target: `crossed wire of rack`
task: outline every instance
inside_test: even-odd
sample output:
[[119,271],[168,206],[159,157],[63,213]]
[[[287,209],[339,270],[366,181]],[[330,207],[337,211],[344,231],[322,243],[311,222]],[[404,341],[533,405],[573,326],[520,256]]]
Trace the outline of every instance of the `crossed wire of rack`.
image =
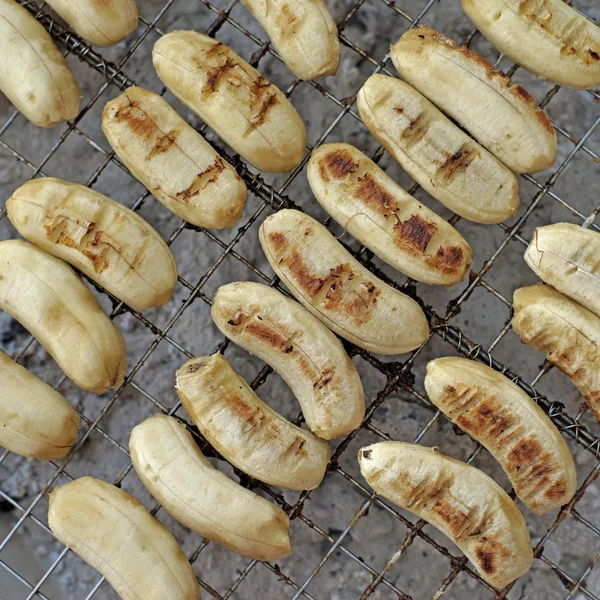
[[[545,182],[528,175],[522,175],[536,190],[521,217],[511,226],[499,224],[505,236],[479,271],[472,274],[466,288],[448,304],[446,314],[440,315],[425,306],[431,325],[431,336],[439,336],[463,355],[490,365],[510,377],[548,413],[558,427],[595,457],[596,461],[570,503],[561,510],[534,548],[534,556],[550,568],[564,587],[566,600],[578,593],[594,600],[600,599],[583,584],[600,558],[600,550],[579,577],[572,577],[544,553],[544,544],[564,521],[574,519],[600,538],[600,529],[579,513],[576,505],[586,492],[588,485],[600,475],[600,441],[580,420],[587,409],[584,404],[575,416],[569,415],[562,404],[539,395],[534,387],[551,368],[546,361],[530,384],[493,358],[492,352],[510,330],[511,302],[486,281],[485,277],[510,242],[528,245],[520,233],[528,218],[546,196],[557,202],[585,226],[600,231],[594,221],[600,210],[600,205],[589,215],[584,215],[551,189],[578,152],[583,152],[599,163],[600,157],[585,143],[600,123],[599,116],[579,140],[555,123],[556,132],[572,144],[571,150]],[[163,413],[174,415],[181,403],[170,409],[133,380],[160,343],[165,341],[188,358],[194,355],[168,334],[187,308],[198,299],[210,305],[211,300],[202,289],[228,256],[240,262],[269,285],[278,286],[278,279],[264,273],[234,249],[266,209],[299,208],[285,192],[302,171],[314,146],[323,143],[344,117],[361,119],[352,107],[356,98],[339,99],[328,91],[326,84],[296,80],[284,91],[289,98],[299,85],[310,85],[339,108],[339,112],[308,150],[303,160],[277,190],[251,171],[239,158],[226,155],[221,148],[217,148],[236,169],[260,204],[228,243],[212,232],[180,223],[166,239],[170,246],[186,227],[194,229],[220,247],[220,255],[197,282],[190,282],[180,276],[178,282],[189,294],[168,322],[161,329],[139,313],[113,298],[112,319],[128,311],[153,333],[154,339],[137,363],[130,369],[124,382],[110,397],[94,420],[79,413],[87,429],[61,464],[50,461],[54,471],[27,508],[0,488],[0,498],[18,511],[19,519],[0,544],[0,565],[30,590],[26,600],[37,597],[48,600],[41,588],[70,550],[64,548],[38,582],[30,582],[2,559],[2,552],[25,521],[30,522],[52,535],[48,527],[32,512],[55,483],[73,480],[66,468],[93,431],[129,458],[128,450],[101,428],[101,421],[129,385]],[[370,575],[371,580],[359,598],[365,600],[381,585],[402,600],[410,600],[410,596],[397,587],[386,575],[418,537],[450,560],[451,569],[433,597],[438,600],[462,571],[490,592],[491,598],[505,598],[512,586],[500,592],[493,589],[469,566],[465,557],[454,554],[429,536],[423,520],[409,521],[392,506],[375,495],[340,466],[339,459],[355,436],[353,431],[338,445],[327,470],[342,477],[364,497],[354,516],[336,538],[302,512],[312,493],[303,491],[293,506],[266,484],[243,477],[243,484],[262,490],[285,510],[291,518],[302,522],[330,545],[303,582],[296,582],[276,564],[262,563],[273,575],[273,585],[278,585],[277,580],[288,586],[295,599],[302,597],[314,600],[307,589],[333,554],[340,551]],[[2,139],[19,114],[15,111],[0,128],[0,148],[31,169],[31,178],[45,175],[44,168],[70,135],[75,133],[105,158],[85,184],[92,187],[110,162],[129,173],[113,152],[107,152],[79,127],[80,122],[107,88],[113,84],[122,90],[135,84],[123,68],[151,31],[164,35],[157,23],[177,0],[168,0],[151,22],[141,16],[142,31],[118,64],[110,63],[79,38],[61,26],[39,6],[27,0],[19,0],[41,23],[68,54],[72,53],[103,76],[104,82],[73,121],[68,123],[59,138],[37,166]],[[398,549],[381,570],[374,568],[344,545],[344,540],[374,503],[404,524],[407,532]],[[411,369],[428,340],[403,362],[382,362],[366,351],[351,346],[350,351],[386,376],[386,382],[368,406],[362,427],[384,440],[390,437],[372,422],[374,413],[390,394],[401,390],[431,409],[432,415],[413,440],[418,443],[437,420],[446,418],[413,386]],[[467,338],[451,321],[477,288],[485,290],[506,306],[508,316],[501,330],[487,348]],[[214,36],[226,22],[252,40],[258,48],[249,61],[255,67],[267,53],[280,60],[270,44],[254,35],[229,15],[239,0],[232,0],[223,11],[207,0],[197,1],[217,16],[205,33]],[[347,24],[366,1],[355,0],[338,25],[340,43],[373,65],[373,73],[387,71],[388,56],[378,60],[343,35]],[[362,246],[354,255],[377,275],[396,288],[414,296],[412,281],[403,277],[402,283],[389,279],[371,260],[371,254]],[[201,587],[213,597],[222,600],[232,597],[244,579],[258,564],[252,559],[224,592],[220,593],[199,577]],[[428,0],[419,13],[412,17],[392,0],[380,0],[403,21],[406,27],[414,27],[420,24],[437,0]],[[254,390],[263,384],[272,371],[266,365],[251,383]],[[184,420],[204,452],[215,454],[194,427]],[[209,542],[204,538],[188,559],[195,563]],[[30,337],[13,357],[17,362],[36,341]],[[119,485],[133,468],[130,460],[112,483]],[[144,191],[131,207],[138,211],[151,195]],[[100,576],[85,599],[91,600],[105,581]],[[559,88],[554,86],[539,105],[543,108],[553,99]],[[483,448],[475,444],[467,462],[472,462]],[[467,46],[478,32],[474,29],[463,43]],[[380,147],[373,157],[377,162],[384,153]],[[593,98],[600,103],[600,93],[587,91]],[[0,467],[9,454],[6,450],[0,457]],[[0,220],[6,217],[6,209],[0,206]],[[225,340],[217,349],[225,351],[229,343]],[[54,388],[59,389],[67,378],[63,376]],[[151,512],[155,514],[162,508],[157,503]],[[512,76],[518,67],[514,65],[507,75]],[[108,293],[94,284],[101,293]]]

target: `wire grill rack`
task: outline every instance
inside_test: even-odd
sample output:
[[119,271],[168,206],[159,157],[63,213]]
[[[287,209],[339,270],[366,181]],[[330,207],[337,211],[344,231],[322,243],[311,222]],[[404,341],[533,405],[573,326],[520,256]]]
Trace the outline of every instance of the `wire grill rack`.
[[[510,377],[549,414],[559,428],[593,458],[593,467],[587,471],[573,500],[560,511],[534,546],[536,563],[542,565],[542,576],[554,577],[563,597],[600,599],[585,582],[600,558],[598,551],[584,570],[575,575],[567,572],[544,551],[544,546],[559,527],[575,521],[590,531],[600,548],[600,528],[578,512],[577,505],[600,472],[600,440],[596,435],[597,428],[584,425],[585,404],[573,415],[561,403],[536,392],[536,385],[552,368],[545,362],[529,383],[495,359],[493,352],[510,330],[511,302],[489,282],[489,274],[502,252],[511,243],[524,246],[528,243],[521,233],[529,217],[546,197],[561,205],[580,224],[600,231],[594,221],[600,210],[600,205],[587,215],[557,194],[555,185],[577,154],[587,154],[596,164],[600,159],[588,141],[600,122],[600,115],[578,139],[555,122],[558,138],[569,143],[569,150],[545,181],[525,174],[524,179],[531,184],[533,196],[522,200],[525,209],[511,226],[501,224],[502,238],[482,267],[472,274],[465,288],[447,304],[445,313],[437,313],[416,296],[415,282],[394,280],[381,271],[363,246],[353,252],[367,267],[390,284],[416,298],[424,308],[431,325],[431,338],[403,361],[384,362],[366,351],[347,345],[349,353],[381,373],[386,384],[373,394],[361,429],[380,439],[390,439],[372,417],[392,393],[402,392],[405,399],[426,407],[430,415],[413,440],[419,442],[436,422],[445,419],[415,387],[414,365],[432,338],[439,338],[460,354],[486,363]],[[238,261],[260,280],[277,287],[279,280],[257,268],[235,248],[265,211],[299,207],[287,193],[294,180],[302,173],[312,147],[324,142],[344,117],[361,120],[353,107],[355,97],[339,99],[323,83],[294,81],[285,92],[290,97],[298,86],[313,86],[327,101],[337,107],[337,114],[308,149],[303,162],[278,186],[271,185],[259,174],[255,174],[238,158],[218,149],[236,168],[259,205],[229,241],[212,232],[180,223],[166,238],[171,245],[185,229],[192,229],[219,248],[218,257],[199,279],[192,281],[180,276],[178,283],[184,301],[161,327],[111,297],[113,307],[111,319],[128,312],[152,332],[153,340],[130,370],[122,386],[109,395],[95,419],[82,414],[82,432],[75,447],[60,464],[52,462],[52,476],[39,483],[39,491],[27,507],[0,488],[0,499],[19,516],[0,544],[0,565],[27,589],[27,598],[47,598],[43,587],[70,551],[64,547],[40,579],[31,581],[8,565],[6,552],[13,537],[28,524],[52,535],[44,521],[33,513],[54,485],[70,481],[69,465],[93,431],[127,458],[127,465],[113,481],[120,486],[132,469],[127,449],[104,429],[102,420],[129,386],[152,404],[152,410],[174,415],[181,405],[168,408],[156,396],[133,380],[161,342],[169,344],[183,360],[194,355],[169,334],[182,315],[196,300],[211,305],[211,297],[205,292],[206,284],[227,259]],[[278,597],[319,599],[318,586],[312,585],[328,561],[339,552],[368,575],[368,584],[351,597],[412,598],[395,583],[390,573],[417,538],[448,559],[449,568],[433,598],[452,595],[452,584],[462,572],[468,576],[477,588],[498,599],[510,596],[511,586],[500,592],[489,587],[470,567],[463,556],[439,542],[425,522],[412,520],[371,492],[342,465],[340,459],[358,433],[354,431],[337,445],[330,461],[328,477],[339,476],[363,498],[344,530],[332,534],[305,513],[312,494],[304,491],[291,503],[276,491],[239,473],[241,482],[280,504],[293,520],[313,530],[322,543],[313,547],[327,550],[314,556],[314,564],[307,576],[298,580],[276,564],[262,563],[272,576],[265,575],[266,587],[278,587]],[[115,65],[59,24],[42,6],[21,0],[63,48],[101,75],[102,84],[37,165],[6,141],[9,128],[15,128],[16,111],[0,127],[0,149],[28,168],[30,177],[43,176],[50,160],[63,149],[69,136],[77,136],[104,157],[86,184],[92,187],[110,163],[127,172],[114,154],[103,149],[79,124],[109,86],[124,89],[136,83],[127,73],[128,61],[151,32],[163,35],[158,23],[167,11],[175,11],[182,0],[168,0],[152,20],[142,17],[135,39],[124,56]],[[382,568],[375,568],[345,544],[349,535],[374,504],[403,524],[406,534]],[[485,291],[506,307],[507,318],[502,328],[486,347],[469,338],[453,322],[477,289]],[[267,53],[280,60],[270,45],[229,16],[237,0],[222,9],[207,0],[198,0],[198,9],[215,15],[206,33],[214,36],[226,22],[252,41],[257,48],[250,60],[255,67]],[[345,35],[346,26],[368,0],[353,0],[338,26],[341,45],[359,55],[372,71],[388,73],[388,56],[376,59]],[[392,0],[373,0],[386,6],[384,18],[398,19],[398,37],[405,28],[417,26],[439,0],[425,0],[418,13],[411,15]],[[206,596],[222,599],[244,596],[239,587],[259,563],[249,560],[224,591],[217,591],[202,577],[198,577]],[[202,554],[210,542],[200,539],[188,558],[202,575]],[[108,587],[100,576],[86,595],[89,600]],[[251,384],[256,389],[266,381],[272,371],[265,365]],[[31,336],[12,358],[19,360],[37,343]],[[195,428],[187,424],[204,451],[215,456]],[[553,87],[540,103],[543,108],[555,97],[559,87]],[[132,208],[139,210],[149,198],[147,191],[137,198]],[[483,449],[474,443],[468,461],[472,462]],[[463,43],[468,46],[478,33],[473,29]],[[588,94],[600,103],[600,93],[594,91],[573,93]],[[7,465],[8,451],[0,456],[0,468]],[[380,147],[372,157],[378,161],[384,154]],[[217,349],[226,352],[228,344],[225,339]],[[65,384],[64,375],[55,387],[59,389]],[[6,217],[5,207],[1,207],[0,220]],[[513,65],[508,74],[514,75],[518,66]]]

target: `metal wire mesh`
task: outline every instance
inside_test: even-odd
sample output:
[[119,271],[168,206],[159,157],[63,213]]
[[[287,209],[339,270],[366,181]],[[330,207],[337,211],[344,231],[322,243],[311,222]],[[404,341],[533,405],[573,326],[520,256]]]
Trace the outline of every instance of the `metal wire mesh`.
[[[431,338],[405,360],[385,362],[363,350],[347,345],[350,353],[381,373],[386,382],[369,404],[361,429],[383,439],[390,438],[374,421],[374,415],[392,394],[403,390],[405,397],[431,409],[431,416],[414,437],[418,443],[442,416],[415,386],[414,368],[416,360],[433,338],[439,338],[459,353],[485,363],[509,376],[549,414],[559,428],[596,459],[572,501],[561,510],[535,546],[535,561],[546,566],[543,574],[554,573],[566,597],[599,598],[585,583],[600,557],[598,551],[585,570],[577,575],[568,573],[545,553],[544,546],[562,524],[577,522],[598,537],[600,529],[577,511],[577,504],[600,472],[600,439],[584,423],[585,405],[574,415],[561,403],[536,392],[537,384],[552,368],[545,362],[529,384],[494,358],[493,352],[510,330],[511,302],[489,282],[489,274],[504,250],[511,243],[527,245],[521,233],[527,221],[543,199],[548,198],[562,206],[585,226],[599,230],[595,222],[600,204],[587,216],[556,192],[556,183],[579,152],[599,163],[599,156],[587,142],[600,122],[600,116],[577,139],[556,123],[557,134],[572,144],[569,151],[544,182],[530,175],[523,176],[535,192],[529,200],[522,198],[525,210],[511,226],[499,225],[503,237],[479,271],[473,273],[466,288],[448,304],[443,314],[435,311],[418,298],[431,324]],[[194,355],[169,334],[182,315],[197,300],[211,305],[205,286],[218,269],[226,270],[225,259],[237,261],[266,283],[277,286],[279,281],[256,267],[235,249],[264,211],[298,206],[287,193],[294,180],[303,172],[311,148],[325,141],[344,117],[360,120],[354,108],[355,97],[340,99],[328,91],[327,84],[294,81],[285,92],[290,97],[299,86],[312,86],[340,111],[308,149],[303,162],[277,187],[252,172],[240,159],[217,149],[232,163],[260,204],[228,242],[214,232],[193,228],[182,222],[166,238],[170,245],[187,229],[193,229],[220,249],[216,260],[196,282],[180,276],[178,284],[184,294],[182,304],[160,327],[114,298],[111,319],[128,312],[151,331],[153,338],[120,387],[112,393],[94,419],[81,413],[83,433],[74,448],[60,464],[51,462],[53,472],[27,507],[0,488],[0,498],[21,516],[0,543],[0,565],[29,590],[27,598],[48,598],[41,589],[70,551],[64,548],[41,578],[30,582],[7,563],[4,553],[15,534],[29,524],[51,534],[46,524],[33,512],[54,485],[70,481],[69,465],[93,431],[98,434],[127,458],[127,464],[113,481],[119,486],[132,469],[127,449],[104,429],[101,422],[127,388],[133,388],[158,411],[174,415],[181,405],[170,408],[133,379],[162,341],[181,354],[182,361]],[[417,538],[448,559],[451,566],[434,597],[447,594],[456,578],[463,572],[495,598],[506,598],[512,587],[498,592],[487,585],[462,556],[440,544],[423,521],[413,521],[374,494],[342,466],[341,459],[358,432],[351,433],[336,446],[327,471],[341,477],[364,498],[353,517],[341,531],[334,536],[305,513],[312,493],[303,491],[292,504],[276,491],[239,473],[242,483],[267,495],[287,512],[292,520],[312,529],[323,541],[327,551],[317,554],[322,545],[315,545],[314,566],[305,578],[296,580],[275,564],[263,563],[273,575],[272,585],[283,585],[282,597],[319,597],[308,588],[335,553],[341,553],[369,575],[369,582],[360,595],[361,600],[379,591],[379,597],[411,598],[387,576]],[[143,27],[129,49],[117,64],[110,62],[56,22],[41,6],[21,0],[66,51],[76,56],[102,76],[103,83],[74,121],[67,124],[56,142],[36,165],[6,141],[7,131],[13,127],[18,113],[12,114],[0,128],[0,147],[30,169],[30,177],[43,176],[50,160],[61,151],[67,139],[74,134],[103,156],[102,161],[86,183],[92,187],[110,163],[127,172],[114,153],[105,151],[79,124],[109,85],[123,89],[135,83],[127,73],[127,63],[151,32],[163,34],[157,24],[166,12],[183,0],[168,0],[152,21],[142,18]],[[407,534],[398,543],[398,549],[381,568],[375,568],[345,544],[346,538],[374,504],[404,525]],[[486,347],[468,338],[454,322],[476,290],[484,291],[505,306],[507,317],[503,327]],[[208,0],[199,0],[199,8],[216,16],[206,32],[214,36],[226,22],[257,45],[251,61],[256,67],[267,52],[279,59],[271,46],[229,16],[237,0],[222,10]],[[363,6],[366,0],[354,0],[338,25],[341,44],[372,65],[372,72],[387,71],[388,56],[378,60],[344,35],[347,24]],[[402,29],[420,24],[437,0],[428,0],[416,15],[390,0],[376,0],[384,3],[392,19],[400,19]],[[363,246],[353,254],[387,283],[415,297],[415,287],[409,279],[395,280],[380,270]],[[224,592],[218,591],[202,578],[198,578],[207,595],[224,600],[237,594],[240,585],[258,564],[250,560]],[[209,542],[201,539],[189,558],[193,564],[199,562]],[[264,384],[272,371],[266,365],[252,383],[254,390]],[[12,357],[18,361],[37,342],[31,337]],[[205,452],[212,452],[195,428],[186,423]],[[93,598],[105,581],[100,576],[86,597]],[[147,192],[138,197],[132,208],[139,210],[150,196]],[[557,86],[549,91],[540,106],[548,105],[559,90]],[[473,461],[482,449],[475,444],[468,461]],[[600,102],[600,95],[593,91],[576,93],[588,94]],[[464,42],[467,46],[477,34],[474,29]],[[379,161],[384,154],[380,147],[372,157]],[[228,342],[223,340],[218,349],[227,351]],[[0,458],[0,466],[10,454],[6,451]],[[0,220],[6,217],[5,207],[1,207]],[[65,382],[64,376],[55,387],[59,390]],[[509,74],[513,75],[518,68],[514,65]]]

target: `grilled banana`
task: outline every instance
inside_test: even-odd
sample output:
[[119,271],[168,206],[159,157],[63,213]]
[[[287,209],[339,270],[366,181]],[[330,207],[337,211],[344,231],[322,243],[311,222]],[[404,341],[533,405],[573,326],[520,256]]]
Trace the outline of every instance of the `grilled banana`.
[[538,284],[517,289],[514,294],[513,303],[514,314],[511,325],[523,342],[545,353],[548,360],[568,376],[581,393],[598,421],[600,418],[600,319],[588,310],[548,285]]
[[482,57],[457,44],[453,40],[426,26],[408,30],[391,48],[392,62],[404,79],[460,124],[482,145],[513,171],[520,173],[532,173],[550,168],[555,163],[557,152],[557,142],[554,127],[544,111],[538,107],[533,97],[519,85],[513,85],[511,80]]
[[84,186],[53,178],[40,178],[31,180],[16,190],[6,204],[9,219],[22,236],[48,252],[70,263],[122,301],[139,310],[165,304],[171,298],[177,279],[177,268],[173,255],[158,233],[143,219],[131,210],[103,195]]
[[76,82],[62,55],[45,29],[30,12],[13,0],[0,0],[0,55],[2,59],[0,65],[0,89],[23,115],[34,124],[41,127],[51,127],[76,117],[80,106],[80,92]]
[[377,74],[370,77],[358,93],[357,102],[360,115],[373,136],[381,143],[409,174],[431,195],[460,216],[478,223],[499,223],[513,216],[519,208],[518,184],[514,174],[492,155],[463,132],[438,110],[433,104],[408,84],[392,77]]
[[526,506],[538,514],[542,514],[566,504],[576,492],[576,474],[574,462],[565,441],[547,415],[515,384],[503,375],[488,367],[472,360],[446,356],[429,362],[426,369],[425,388],[430,399],[446,416],[486,447],[506,472],[517,494]]
[[600,84],[600,29],[562,0],[461,0],[462,7],[476,26],[496,48],[539,78],[564,86],[577,89],[592,89]]
[[131,172],[167,209],[193,225],[209,228],[222,228],[233,227],[242,216],[246,197],[246,187],[231,165],[224,160],[200,134],[196,131],[159,95],[139,87],[132,86],[105,106],[102,119],[102,129],[112,147]]
[[594,313],[600,316],[600,273],[598,266],[600,255],[600,234],[580,226],[568,223],[558,223],[534,229],[531,241],[525,253],[525,260],[528,265],[540,278]]
[[469,274],[472,261],[472,250],[464,238],[447,222],[402,189],[373,162],[353,146],[342,143],[320,145],[312,153],[308,166],[307,174],[313,194],[327,212],[348,232],[387,263],[414,279],[427,283],[451,286],[463,280]]
[[49,526],[56,538],[68,547],[104,576],[123,600],[200,600],[200,588],[190,564],[173,536],[158,520],[151,515],[137,499],[112,485],[89,477],[82,477],[55,489],[50,495],[48,517]]
[[310,433],[292,424],[270,408],[257,396],[243,378],[238,375],[224,357],[218,353],[211,356],[195,358],[187,362],[176,372],[176,384],[178,395],[184,408],[203,435],[216,450],[231,463],[249,475],[266,483],[290,489],[301,490],[316,488],[324,477],[330,454],[329,444]]
[[41,460],[59,459],[65,456],[75,441],[80,420],[79,416],[63,396],[0,351],[0,379],[2,383],[0,390],[0,445],[10,451],[30,459],[35,458]]
[[500,486],[481,471],[457,460],[443,455],[431,448],[403,442],[380,442],[359,450],[359,462],[362,475],[376,492],[394,504],[409,511],[429,522],[452,540],[475,566],[483,578],[493,587],[502,588],[526,573],[530,567],[533,556],[528,530],[524,520],[516,505]]
[[47,350],[67,376],[78,386],[93,393],[100,394],[122,383],[126,368],[125,342],[121,334],[102,309],[96,298],[68,265],[31,244],[15,240],[0,241],[0,309],[4,310],[30,331]]
[[261,226],[259,233],[260,243],[273,269],[299,301],[338,335],[363,348],[381,354],[401,354],[417,348],[428,338],[429,330],[426,318],[418,304],[407,296],[395,290],[373,275],[347,252],[327,229],[310,216],[295,210],[284,209],[268,217]]
[[321,438],[332,439],[351,432],[361,424],[365,413],[364,394],[360,378],[354,365],[336,336],[304,307],[268,286],[250,282],[237,282],[220,287],[213,300],[211,315],[218,328],[231,340],[270,365],[289,385],[299,402],[308,427]]
[[242,2],[259,22],[271,40],[273,45],[288,68],[300,79],[309,80],[336,74],[339,65],[340,51],[337,28],[324,0],[242,0]]
[[301,160],[305,151],[307,135],[303,121],[291,103],[281,91],[228,47],[205,35],[191,31],[174,31],[162,37],[154,46],[152,57],[154,66],[160,78],[176,97],[192,110],[234,150],[260,170],[270,172],[286,172],[292,170]]
[[115,45],[135,30],[138,23],[138,12],[135,0],[48,0],[48,4],[57,13],[83,38],[91,43],[101,47]]
[[166,509],[171,515],[183,524],[201,535],[245,556],[259,560],[271,560],[290,555],[289,526],[288,516],[277,506],[236,483],[224,474],[214,468],[198,448],[189,432],[176,419],[163,415],[157,415],[147,419],[132,430],[129,443],[132,462],[138,475],[148,490]]

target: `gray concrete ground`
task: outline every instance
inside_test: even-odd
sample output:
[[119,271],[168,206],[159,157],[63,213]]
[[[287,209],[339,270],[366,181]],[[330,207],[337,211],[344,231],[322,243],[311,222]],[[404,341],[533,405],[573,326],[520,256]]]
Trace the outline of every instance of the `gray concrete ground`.
[[[133,379],[138,389],[127,385],[99,426],[125,449],[131,428],[158,409],[143,395],[142,389],[168,408],[175,404],[174,371],[186,358],[164,340]],[[375,505],[344,538],[343,546],[378,572],[401,546],[408,529],[387,511]],[[387,574],[387,580],[416,600],[431,598],[451,571],[450,561],[419,536]],[[367,497],[337,473],[330,473],[306,503],[302,514],[335,541]],[[345,28],[344,36],[380,61],[409,23],[380,0],[366,0]],[[64,549],[42,528],[28,518],[1,553],[0,558],[34,584]],[[569,515],[544,545],[544,555],[575,580],[583,573],[600,548],[600,538]],[[357,600],[373,580],[373,576],[338,547],[306,590],[314,599]],[[451,323],[487,348],[510,318],[507,306],[480,286]],[[552,190],[585,217],[597,207],[600,168],[589,155],[579,151]],[[395,439],[412,440],[433,414],[409,393],[394,391],[376,412],[372,423]],[[0,467],[0,490],[27,509],[55,470],[53,466],[9,455]],[[105,158],[80,136],[72,132],[42,170],[47,174],[86,184]],[[94,431],[66,468],[70,476],[90,475],[112,482],[128,464],[126,455]],[[290,526],[294,555],[278,562],[283,574],[301,585],[332,545],[318,532],[296,518]],[[561,89],[546,109],[556,123],[578,140],[600,116],[600,105],[587,93]],[[197,299],[170,330],[171,338],[197,355],[213,352],[222,339],[210,320],[208,305]],[[67,554],[41,589],[49,599],[85,599],[100,577],[72,553]],[[203,234],[184,229],[172,246],[182,277],[195,284],[221,254],[221,247]],[[193,566],[198,575],[223,595],[250,561],[209,543]],[[36,166],[46,156],[65,128],[38,130],[19,116],[1,139]],[[523,244],[512,240],[501,253],[485,281],[510,300],[515,288],[536,280],[522,260]],[[291,98],[305,120],[312,145],[337,116],[341,109],[306,83],[295,89]],[[559,600],[568,594],[557,577],[543,561],[536,560],[530,573],[517,582],[508,598]],[[343,44],[339,75],[322,83],[337,98],[352,97],[375,66]],[[256,564],[233,594],[234,598],[290,599],[295,591],[261,564]],[[494,349],[494,356],[530,382],[543,362],[542,355],[522,345],[511,330]],[[164,32],[183,27],[204,30],[216,16],[196,0],[175,0],[156,25]],[[422,21],[461,41],[471,30],[457,0],[435,2]],[[144,189],[111,162],[93,184],[96,189],[131,207]],[[477,271],[502,243],[503,229],[460,221],[457,226],[473,247]],[[453,456],[466,459],[475,446],[466,436],[456,437],[449,423],[439,418],[421,441]],[[161,87],[151,65],[150,51],[159,34],[151,31],[122,69],[139,84],[158,91]],[[115,319],[127,339],[129,366],[137,364],[156,336],[129,313]],[[0,149],[0,204],[33,173],[5,149]],[[536,225],[559,221],[581,222],[580,218],[547,194],[528,220],[522,234],[527,239]],[[563,402],[574,417],[582,397],[561,374],[552,371],[537,385],[540,392]],[[348,114],[331,131],[326,141],[349,141],[370,154],[377,146],[364,127]],[[276,375],[269,376],[259,395],[289,418],[296,416],[299,409],[289,390]],[[245,265],[229,255],[201,290],[211,298],[220,284],[236,280],[258,279]],[[109,85],[82,120],[79,129],[105,150],[110,149],[99,128],[103,104],[119,93]],[[62,374],[40,345],[31,346],[21,362],[47,382],[56,384]],[[90,419],[95,419],[111,396],[91,396],[66,381],[59,390]],[[462,572],[445,592],[445,599],[491,599],[492,593]],[[257,226],[271,209],[265,211],[234,250],[271,276],[257,240]],[[170,235],[180,222],[150,197],[139,212],[166,237]],[[428,359],[454,353],[451,346],[435,335],[414,363],[415,388],[423,393],[423,371]],[[68,57],[83,92],[85,106],[102,87],[102,76],[73,57]],[[290,197],[312,215],[323,219],[323,212],[312,197],[303,170],[286,191]],[[22,328],[4,314],[0,316],[0,348],[12,354],[29,338]],[[357,448],[378,439],[374,432],[360,431],[343,454],[339,466],[362,483],[355,460]],[[441,313],[466,285],[449,290],[417,285],[418,296]],[[258,47],[232,26],[226,23],[216,36],[248,59]],[[189,292],[180,284],[172,301],[163,308],[146,311],[145,317],[162,328],[179,309]],[[600,487],[593,482],[577,506],[580,515],[599,528]],[[385,378],[362,358],[355,358],[370,403],[385,384]],[[264,365],[238,348],[230,347],[226,355],[246,378],[252,379]],[[260,63],[261,72],[284,89],[294,80],[290,73],[269,54]],[[202,540],[160,510],[158,515],[190,554]],[[0,599],[17,600],[27,597],[28,589],[0,568]],[[535,544],[554,520],[554,513],[540,518],[521,506]],[[569,438],[581,482],[595,465],[592,455]],[[506,478],[489,454],[482,452],[473,462],[509,490]],[[18,521],[21,512],[6,502],[0,504],[0,538]],[[515,77],[540,101],[551,87],[519,70]],[[144,26],[121,45],[102,51],[107,58],[119,63],[144,31]],[[235,5],[230,16],[262,39],[266,37],[241,4]],[[122,483],[150,508],[154,503],[132,471]],[[412,182],[387,155],[380,164],[407,189]],[[401,1],[391,4],[415,17],[426,4],[425,0]],[[338,23],[352,6],[352,0],[332,0],[329,5]],[[479,35],[471,47],[495,62],[498,53]],[[160,0],[139,2],[143,17],[154,20],[162,5]],[[522,215],[538,188],[521,179]],[[598,0],[575,0],[576,7],[600,19]],[[573,142],[559,135],[559,165],[573,149]],[[595,570],[584,584],[591,593],[600,595],[600,574]],[[397,598],[396,592],[382,584],[371,594],[374,599]],[[449,217],[449,212],[420,190],[416,195],[437,212]],[[459,552],[429,525],[424,531],[455,554]],[[0,221],[0,240],[17,236],[6,218]],[[45,496],[32,512],[43,524],[46,520],[47,502]],[[262,203],[250,194],[244,217],[245,221]],[[600,154],[600,130],[585,142],[592,151]],[[93,597],[101,600],[117,597],[105,583]],[[0,98],[0,123],[14,111],[7,101]],[[169,95],[165,95],[196,126],[200,122]],[[583,421],[598,435],[600,427],[584,414]],[[286,179],[282,175],[265,177],[277,187]],[[232,239],[236,230],[217,234],[225,243]],[[282,496],[292,504],[299,494],[285,491]],[[543,184],[550,172],[534,176]],[[399,282],[404,278],[384,267]]]

